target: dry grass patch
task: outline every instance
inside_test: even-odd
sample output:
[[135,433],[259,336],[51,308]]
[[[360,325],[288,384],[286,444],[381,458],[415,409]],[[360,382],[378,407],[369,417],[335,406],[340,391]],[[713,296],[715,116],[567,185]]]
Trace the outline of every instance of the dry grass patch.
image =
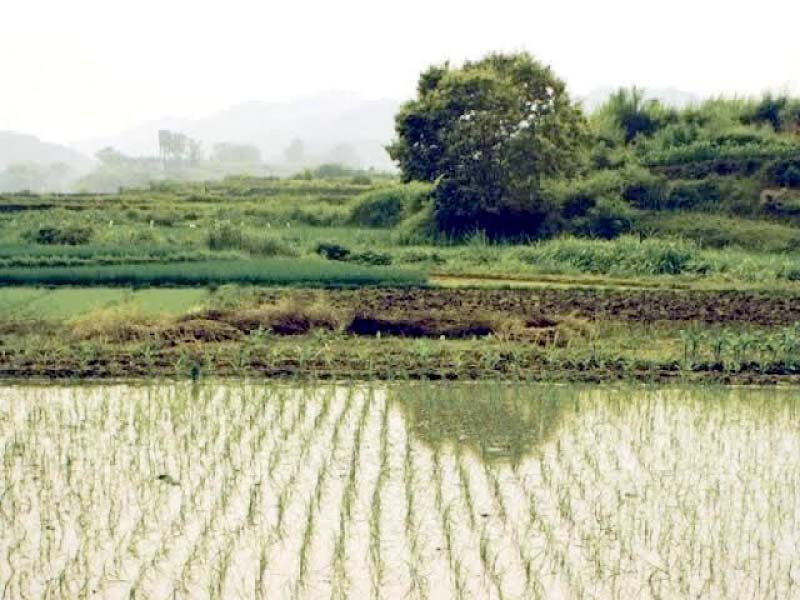
[[347,312],[332,307],[318,300],[294,300],[287,298],[271,305],[263,305],[231,311],[217,310],[210,310],[198,315],[194,315],[186,319],[202,319],[224,323],[245,334],[261,330],[280,335],[299,335],[306,334],[316,329],[335,331],[341,329],[348,319]]
[[93,311],[70,321],[69,326],[73,335],[77,338],[83,340],[94,340],[103,339],[111,342],[122,343],[143,339],[164,325],[165,320],[150,316],[146,316],[134,309],[106,308]]

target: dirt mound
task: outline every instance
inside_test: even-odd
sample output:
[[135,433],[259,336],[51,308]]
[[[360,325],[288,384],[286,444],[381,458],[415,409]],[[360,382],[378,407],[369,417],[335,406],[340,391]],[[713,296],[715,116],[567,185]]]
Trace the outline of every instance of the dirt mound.
[[451,312],[423,312],[415,313],[399,312],[389,316],[377,315],[370,313],[358,313],[346,329],[348,333],[361,336],[391,336],[413,338],[431,338],[464,339],[476,337],[494,336],[501,339],[521,341],[543,346],[554,345],[563,345],[569,338],[584,334],[589,328],[584,321],[570,317],[554,318],[538,315],[527,320],[501,313],[485,313],[474,316],[455,314]]
[[225,311],[213,309],[185,317],[182,322],[200,319],[226,324],[245,334],[249,334],[259,330],[266,331],[279,335],[300,335],[308,333],[315,328],[331,331],[339,330],[343,321],[341,311],[334,310],[327,306],[296,301],[287,298],[274,304],[267,304],[256,307]]
[[260,329],[280,335],[296,335],[305,334],[314,329],[336,330],[340,324],[336,316],[328,312],[300,307],[266,307],[242,311],[229,316],[224,320],[241,331],[248,333]]
[[385,335],[418,338],[437,338],[442,337],[457,339],[486,336],[496,332],[495,324],[487,320],[464,319],[441,314],[437,315],[427,314],[406,314],[396,317],[380,317],[368,314],[357,314],[347,328],[348,333],[365,336]]

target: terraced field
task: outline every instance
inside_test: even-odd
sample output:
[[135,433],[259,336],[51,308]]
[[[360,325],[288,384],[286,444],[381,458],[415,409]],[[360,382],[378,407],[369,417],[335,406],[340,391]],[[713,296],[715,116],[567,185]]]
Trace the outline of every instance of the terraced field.
[[796,391],[496,385],[286,386],[210,382],[202,385],[6,386],[0,388],[0,598],[574,598],[797,597],[800,578],[800,439]]

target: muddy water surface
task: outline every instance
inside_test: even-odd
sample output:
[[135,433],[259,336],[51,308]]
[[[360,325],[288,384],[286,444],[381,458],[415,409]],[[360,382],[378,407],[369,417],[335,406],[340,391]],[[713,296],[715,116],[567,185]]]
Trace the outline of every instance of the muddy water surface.
[[800,394],[794,390],[482,385],[313,386],[295,387],[224,382],[198,385],[2,386],[0,394],[0,598],[572,598],[799,597],[800,590]]

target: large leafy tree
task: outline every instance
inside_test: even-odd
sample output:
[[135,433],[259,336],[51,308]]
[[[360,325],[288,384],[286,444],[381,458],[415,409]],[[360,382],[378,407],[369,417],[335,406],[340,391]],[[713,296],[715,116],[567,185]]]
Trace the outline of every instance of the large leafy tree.
[[543,177],[572,174],[579,164],[586,136],[585,120],[579,107],[571,102],[563,82],[546,67],[526,53],[490,55],[479,61],[466,63],[460,68],[452,68],[447,64],[431,67],[420,76],[416,98],[406,103],[396,117],[397,138],[388,148],[390,156],[399,163],[404,180],[439,181],[435,193],[435,218],[440,230],[457,235],[481,229],[492,237],[535,235],[545,226],[551,211],[539,190]]

